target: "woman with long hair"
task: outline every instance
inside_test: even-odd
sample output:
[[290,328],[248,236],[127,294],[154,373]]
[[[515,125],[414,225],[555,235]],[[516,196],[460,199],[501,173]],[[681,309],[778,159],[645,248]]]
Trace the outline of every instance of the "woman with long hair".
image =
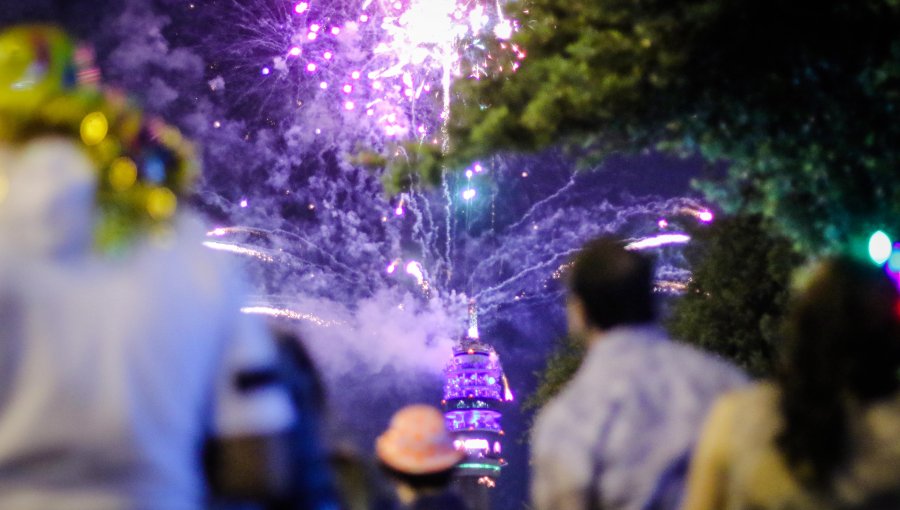
[[709,415],[692,462],[684,508],[688,510],[727,509],[841,509],[868,510],[900,508],[900,328],[900,302],[897,290],[883,270],[848,258],[830,258],[816,265],[795,293],[786,322],[782,361],[774,379],[722,397]]

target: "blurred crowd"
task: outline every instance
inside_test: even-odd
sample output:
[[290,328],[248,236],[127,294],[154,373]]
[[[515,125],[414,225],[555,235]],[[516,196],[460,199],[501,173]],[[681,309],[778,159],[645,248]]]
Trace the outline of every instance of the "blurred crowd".
[[[247,293],[230,259],[203,247],[204,224],[183,205],[199,172],[195,148],[176,128],[146,114],[126,94],[103,87],[87,53],[55,27],[19,26],[0,31],[0,509],[370,509],[465,510],[466,504],[451,488],[455,470],[466,454],[455,448],[441,410],[422,404],[398,409],[369,452],[325,444],[326,391],[300,338],[283,324],[268,324],[239,311]],[[571,263],[567,311],[569,331],[587,344],[585,360],[565,389],[539,412],[532,431],[530,508],[538,510],[599,509],[900,509],[900,300],[896,287],[879,268],[844,256],[820,259],[799,274],[784,327],[781,362],[774,378],[751,383],[741,371],[720,358],[669,339],[657,324],[652,262],[612,238],[588,242]]]

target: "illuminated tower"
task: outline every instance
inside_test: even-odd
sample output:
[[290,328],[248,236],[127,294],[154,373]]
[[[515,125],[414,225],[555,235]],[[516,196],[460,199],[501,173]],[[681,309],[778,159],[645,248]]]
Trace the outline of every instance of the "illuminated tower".
[[502,444],[501,407],[503,403],[514,399],[494,348],[480,339],[477,326],[477,316],[474,303],[470,303],[468,331],[454,347],[452,358],[445,368],[445,379],[443,404],[447,428],[453,434],[455,447],[466,452],[467,456],[460,465],[454,485],[472,510],[486,510],[490,507],[488,490],[494,486],[504,464],[502,456]]

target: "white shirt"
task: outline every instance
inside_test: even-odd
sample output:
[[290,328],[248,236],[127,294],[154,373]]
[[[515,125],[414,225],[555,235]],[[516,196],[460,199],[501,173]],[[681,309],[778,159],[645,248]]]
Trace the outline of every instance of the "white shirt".
[[[156,509],[174,510],[202,508],[205,491],[199,453],[204,438],[276,433],[289,427],[294,417],[284,389],[274,386],[240,392],[234,380],[241,371],[273,367],[276,354],[263,326],[238,310],[244,294],[225,258],[202,247],[200,223],[183,219],[169,241],[146,241],[118,260],[38,250],[10,245],[10,224],[0,229],[0,508],[53,510]],[[0,228],[5,209],[0,202]],[[18,228],[42,228],[38,223]]]
[[532,502],[536,510],[576,510],[588,507],[589,498],[601,498],[603,509],[639,510],[652,494],[664,470],[691,449],[705,414],[717,395],[745,382],[745,377],[736,368],[687,346],[670,342],[661,330],[651,326],[616,327],[591,345],[581,367],[560,394],[539,413],[532,432]]

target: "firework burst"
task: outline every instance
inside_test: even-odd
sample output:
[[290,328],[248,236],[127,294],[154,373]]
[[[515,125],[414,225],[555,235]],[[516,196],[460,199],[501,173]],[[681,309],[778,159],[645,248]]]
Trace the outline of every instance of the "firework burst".
[[[235,0],[221,10],[235,22],[227,24],[230,32],[214,36],[221,58],[215,67],[228,75],[224,82],[237,82],[235,104],[254,109],[271,124],[291,117],[289,109],[301,116],[311,109],[316,116],[340,115],[372,130],[367,141],[414,138],[436,143],[441,137],[441,127],[449,109],[451,80],[461,77],[478,78],[494,72],[513,71],[525,54],[507,39],[516,31],[518,23],[503,16],[501,3],[479,0],[413,0],[345,2],[306,1],[294,2],[244,2]],[[308,127],[321,133],[325,128],[313,121]],[[221,80],[210,84],[221,86]]]

